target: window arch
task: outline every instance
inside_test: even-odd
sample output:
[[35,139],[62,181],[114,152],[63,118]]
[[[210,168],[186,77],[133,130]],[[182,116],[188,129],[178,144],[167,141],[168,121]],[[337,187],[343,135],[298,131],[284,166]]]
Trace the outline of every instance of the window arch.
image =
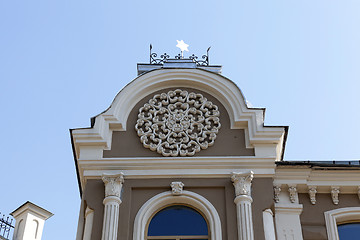
[[[171,191],[167,191],[159,194],[153,197],[146,202],[140,209],[137,214],[135,218],[134,225],[133,240],[138,240],[151,239],[152,235],[147,238],[147,227],[158,213],[170,206],[186,206],[197,211],[204,219],[207,223],[208,230],[208,234],[207,238],[199,238],[197,239],[222,240],[221,227],[221,223],[220,218],[214,206],[206,199],[200,195],[193,192],[187,191],[183,191],[181,195],[173,195]],[[181,238],[172,238],[175,239],[185,239],[180,237]],[[195,237],[190,239],[196,239]],[[205,236],[203,235],[197,235],[200,236]]]
[[159,237],[169,239],[175,240],[192,239],[196,239],[207,240],[209,235],[207,223],[204,217],[197,210],[185,205],[172,205],[164,208],[157,212],[150,220],[148,224],[147,235],[146,239],[158,239]]
[[352,222],[354,223],[355,222],[359,223],[360,221],[360,207],[349,207],[347,208],[341,208],[325,212],[324,214],[325,216],[326,225],[328,237],[329,240],[339,240],[339,233],[338,226],[344,225],[343,226],[347,225]]

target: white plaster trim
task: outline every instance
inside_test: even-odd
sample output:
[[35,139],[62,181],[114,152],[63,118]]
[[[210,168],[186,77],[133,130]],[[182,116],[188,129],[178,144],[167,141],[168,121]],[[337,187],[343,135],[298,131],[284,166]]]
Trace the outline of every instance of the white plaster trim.
[[327,232],[328,236],[328,240],[339,240],[337,225],[343,222],[354,220],[360,220],[360,207],[349,207],[347,208],[341,208],[324,212],[326,225]]
[[275,203],[275,223],[277,239],[280,240],[286,240],[290,239],[295,240],[303,240],[300,218],[301,213],[303,208],[303,204],[291,203]]
[[271,209],[265,209],[263,212],[263,220],[264,230],[265,240],[276,240],[275,230],[274,221],[274,215]]
[[[76,158],[78,162],[78,170],[82,189],[86,180],[86,170],[96,170],[100,171],[117,169],[132,170],[134,174],[139,169],[152,170],[156,165],[165,170],[164,172],[175,169],[196,169],[203,168],[196,173],[200,174],[207,169],[225,169],[229,172],[238,169],[254,169],[255,174],[263,174],[272,177],[275,167],[274,162],[280,160],[285,131],[285,127],[264,127],[264,109],[247,108],[245,99],[237,85],[223,76],[199,69],[162,69],[147,73],[138,77],[122,89],[115,98],[110,107],[104,112],[96,116],[93,128],[76,129],[72,130],[72,135]],[[102,158],[104,149],[110,149],[113,131],[125,131],[129,114],[136,104],[144,97],[169,87],[174,88],[191,88],[206,92],[223,104],[229,115],[231,129],[245,129],[245,140],[247,148],[254,148],[256,157],[238,158],[219,157],[214,159],[201,160],[192,158],[184,159],[170,159],[164,158],[165,162],[154,158],[152,162],[147,158],[132,160],[125,158],[118,160],[107,159]],[[255,168],[262,169],[256,172]],[[134,131],[132,128],[127,131]]]
[[333,170],[320,170],[305,168],[292,168],[278,167],[275,174],[274,181],[274,185],[288,184],[289,185],[297,185],[297,193],[308,193],[310,186],[316,186],[317,193],[326,193],[330,194],[331,186],[341,186],[341,193],[350,194],[357,194],[359,184],[360,180],[360,170],[337,170],[335,175]]
[[221,223],[220,218],[214,206],[206,199],[200,195],[196,193],[188,191],[183,191],[181,196],[174,196],[171,191],[167,191],[159,194],[153,197],[146,202],[140,209],[137,214],[135,219],[134,224],[133,240],[145,240],[145,235],[146,225],[155,212],[156,212],[163,207],[173,204],[187,204],[197,209],[203,213],[208,222],[210,233],[210,240],[222,240],[221,227]]
[[83,240],[91,240],[92,228],[93,226],[94,210],[88,207],[87,206],[85,213],[85,225],[84,229]]
[[[145,96],[162,89],[171,87],[178,88],[192,88],[201,90],[208,93],[218,99],[225,107],[229,115],[231,124],[231,128],[242,128],[247,127],[246,142],[250,144],[246,147],[253,148],[253,144],[261,144],[265,143],[278,145],[282,145],[284,134],[285,132],[284,127],[264,127],[264,113],[262,109],[248,109],[246,105],[245,100],[239,88],[231,81],[220,75],[197,69],[166,69],[162,70],[157,70],[140,76],[123,88],[115,98],[109,109],[96,117],[94,128],[80,129],[76,129],[72,131],[77,156],[79,156],[79,150],[80,146],[100,146],[108,150],[111,145],[111,136],[112,130],[126,130],[126,124],[129,114],[135,105]],[[280,160],[282,147],[276,148],[278,160]]]
[[[120,170],[125,174],[127,179],[135,179],[158,178],[172,178],[176,177],[189,178],[195,178],[193,177],[202,178],[226,178],[229,176],[229,172],[232,172],[239,169],[236,169],[198,169],[194,170],[188,169],[164,169],[154,170],[150,169],[142,170],[141,169],[137,170]],[[115,174],[119,172],[119,170],[84,170],[84,180],[91,179],[97,179],[101,178],[102,173],[111,174]],[[273,176],[273,171],[266,169],[252,169],[256,171],[254,171],[254,176],[262,178],[267,178]],[[243,168],[244,171],[251,170],[247,168]]]

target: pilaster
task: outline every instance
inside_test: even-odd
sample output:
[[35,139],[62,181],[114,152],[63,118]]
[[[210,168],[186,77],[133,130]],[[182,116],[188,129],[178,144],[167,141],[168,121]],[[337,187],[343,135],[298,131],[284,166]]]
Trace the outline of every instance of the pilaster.
[[119,207],[122,202],[120,198],[122,187],[124,180],[123,174],[121,173],[117,175],[103,175],[102,179],[105,185],[105,198],[102,203],[105,205],[104,214],[103,225],[102,236],[102,240],[116,240],[117,238],[118,229]]
[[252,213],[252,207],[251,186],[253,178],[253,172],[252,171],[244,173],[233,172],[231,178],[232,181],[235,188],[235,193],[236,197],[235,197],[234,201],[236,205],[237,212],[237,216],[238,238],[240,240],[253,240],[254,238],[253,228]]
[[[300,219],[300,215],[303,208],[302,204],[299,204],[297,186],[293,184],[287,186],[287,191],[282,191],[278,189],[275,191],[275,195],[278,195],[278,200],[275,204],[275,221],[277,240],[301,240],[303,239],[302,235],[302,231]],[[281,186],[277,184],[277,188],[281,188]]]

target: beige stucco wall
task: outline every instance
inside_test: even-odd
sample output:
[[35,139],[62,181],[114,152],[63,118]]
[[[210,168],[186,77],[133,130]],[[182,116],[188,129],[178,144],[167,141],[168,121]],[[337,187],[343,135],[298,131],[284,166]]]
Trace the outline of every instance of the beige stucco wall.
[[[229,116],[225,108],[218,100],[206,93],[197,89],[181,88],[182,90],[186,90],[190,92],[200,93],[219,107],[221,128],[218,134],[214,145],[205,150],[199,152],[194,156],[254,156],[254,149],[247,149],[245,146],[245,137],[243,129],[230,129],[230,121]],[[104,158],[126,157],[157,157],[162,156],[157,153],[143,147],[135,130],[135,126],[139,109],[141,107],[146,103],[156,94],[165,92],[166,93],[171,90],[174,90],[178,88],[170,88],[155,92],[145,97],[134,107],[129,116],[127,123],[126,131],[114,131],[112,138],[112,145],[110,150],[106,150],[102,153]]]
[[[223,239],[233,240],[237,238],[236,207],[233,201],[235,196],[234,189],[230,177],[219,179],[183,179],[179,178],[173,179],[149,179],[143,180],[139,179],[133,180],[126,179],[123,186],[122,201],[120,208],[118,240],[132,240],[134,220],[138,211],[144,203],[152,197],[160,193],[171,190],[170,183],[173,181],[182,181],[185,185],[184,190],[191,191],[200,194],[213,204],[219,215],[222,225],[222,229]],[[253,216],[255,240],[264,240],[264,235],[262,217],[262,211],[267,208],[271,207],[273,203],[272,186],[272,178],[254,178],[252,187],[253,206]],[[94,220],[92,234],[92,240],[96,240],[101,239],[102,224],[103,218],[103,210],[104,186],[102,180],[88,180],[83,197],[90,208],[94,209]]]
[[300,217],[301,222],[302,226],[304,240],[327,240],[327,235],[325,221],[324,212],[335,209],[339,208],[350,207],[360,207],[360,202],[357,194],[339,194],[339,200],[340,200],[338,205],[334,205],[330,193],[326,194],[316,194],[316,204],[312,205],[309,199],[309,195],[304,193],[299,194],[299,200],[302,205],[303,203],[303,211]]

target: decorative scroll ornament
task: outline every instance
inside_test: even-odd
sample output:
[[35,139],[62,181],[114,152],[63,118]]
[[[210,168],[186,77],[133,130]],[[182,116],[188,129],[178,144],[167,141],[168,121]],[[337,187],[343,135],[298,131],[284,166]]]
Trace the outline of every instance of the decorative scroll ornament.
[[313,205],[316,204],[316,199],[317,187],[315,186],[310,186],[308,187],[308,191],[310,199],[310,200]]
[[281,185],[276,185],[273,187],[274,191],[274,199],[277,204],[280,200],[279,197],[281,190]]
[[236,196],[243,195],[251,196],[251,186],[253,178],[254,173],[251,170],[250,172],[242,173],[236,172],[232,172],[231,181],[232,181],[235,188],[235,194]]
[[335,205],[338,205],[339,203],[339,199],[340,187],[336,186],[332,186],[331,188],[331,192],[332,200]]
[[157,94],[139,109],[138,119],[135,128],[143,146],[164,156],[192,156],[196,153],[213,145],[221,126],[219,117],[220,113],[217,106],[205,98],[202,94],[177,89],[166,93]]
[[171,186],[172,190],[172,194],[175,195],[181,195],[183,191],[184,184],[181,182],[172,182],[170,186]]
[[297,190],[296,186],[290,185],[289,184],[288,192],[289,190],[290,199],[291,203],[295,203],[297,194]]
[[[170,55],[166,53],[160,55],[160,58],[159,58],[157,53],[153,52],[152,51],[152,44],[150,44],[150,54],[149,63],[152,64],[163,64],[168,61],[169,58],[170,60]],[[202,55],[202,59],[201,59],[197,56],[194,54],[193,54],[187,58],[190,59],[194,62],[199,66],[209,66],[209,52],[211,48],[210,46],[207,50],[206,54]],[[188,51],[186,46],[186,48],[182,48],[185,50],[181,50],[181,53],[175,56],[175,59],[184,59],[183,52],[184,51]],[[188,45],[184,43],[187,47]],[[181,42],[179,41],[178,41],[179,43]]]

